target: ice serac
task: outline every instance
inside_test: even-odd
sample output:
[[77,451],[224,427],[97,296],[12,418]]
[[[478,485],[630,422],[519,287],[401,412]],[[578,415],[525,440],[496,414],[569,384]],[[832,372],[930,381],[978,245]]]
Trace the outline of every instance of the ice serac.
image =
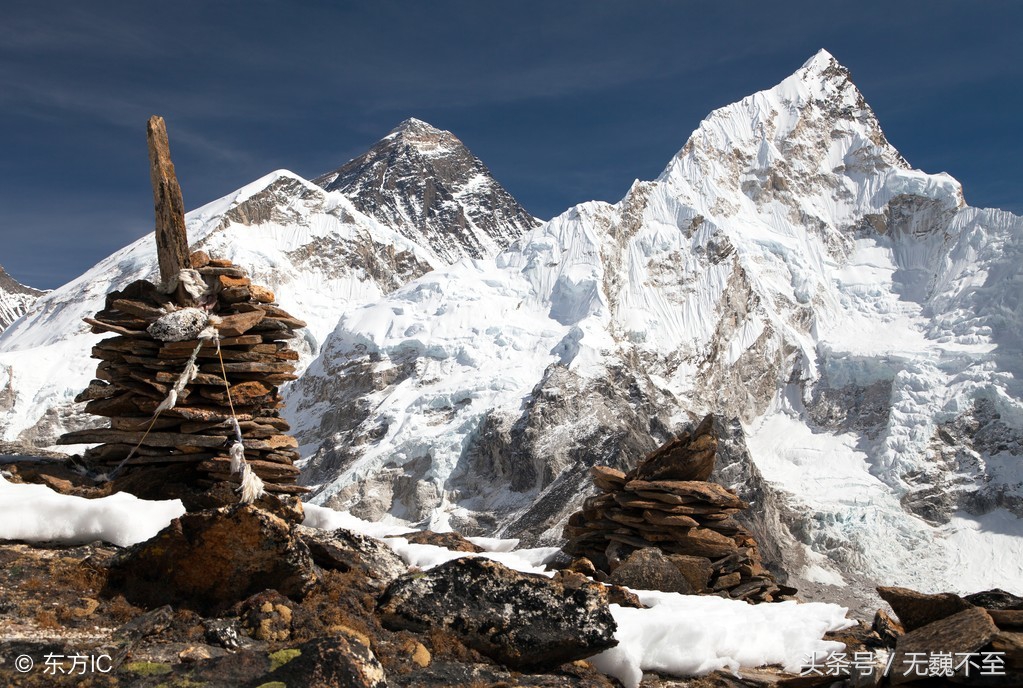
[[402,233],[405,237],[431,250],[443,263],[452,263],[464,257],[477,258],[491,257],[525,232],[540,225],[493,177],[485,165],[451,132],[441,130],[412,117],[400,124],[367,152],[333,171],[312,180],[326,189],[346,194],[360,210]]
[[459,264],[430,274],[343,316],[304,378],[293,387],[289,410],[309,458],[303,480],[317,489],[317,500],[361,513],[552,542],[584,496],[585,470],[595,463],[625,468],[707,411],[724,418],[720,474],[760,511],[751,527],[763,545],[788,561],[795,582],[854,586],[863,580],[935,589],[1002,587],[1023,578],[1023,469],[1023,372],[1020,368],[1023,217],[968,207],[953,177],[913,170],[888,140],[846,69],[823,50],[778,85],[710,113],[655,182],[637,182],[618,204],[582,203],[525,235],[492,260]]
[[12,277],[0,265],[0,333],[25,313],[28,308],[34,303],[37,298],[45,292],[22,284]]
[[[302,333],[300,366],[304,369],[343,311],[381,298],[384,294],[438,266],[432,252],[358,211],[346,197],[323,189],[283,169],[270,174],[225,197],[187,213],[186,222],[190,246],[247,267],[254,281],[271,287],[283,308],[300,315],[309,325]],[[151,233],[105,259],[73,281],[38,298],[23,317],[0,336],[0,438],[27,446],[50,446],[61,433],[83,427],[90,421],[72,400],[90,381],[95,364],[89,359],[91,346],[103,337],[91,334],[82,319],[102,309],[106,294],[139,279],[158,280],[156,247]]]

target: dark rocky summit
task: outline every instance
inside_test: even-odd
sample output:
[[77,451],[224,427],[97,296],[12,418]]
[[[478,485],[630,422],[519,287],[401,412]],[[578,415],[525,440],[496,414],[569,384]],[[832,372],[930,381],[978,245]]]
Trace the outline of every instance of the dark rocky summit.
[[492,177],[489,170],[454,135],[416,119],[407,119],[364,154],[312,181],[330,191],[340,191],[350,198],[360,210],[416,241],[425,244],[447,264],[465,257],[482,258],[497,253],[524,232],[540,224]]

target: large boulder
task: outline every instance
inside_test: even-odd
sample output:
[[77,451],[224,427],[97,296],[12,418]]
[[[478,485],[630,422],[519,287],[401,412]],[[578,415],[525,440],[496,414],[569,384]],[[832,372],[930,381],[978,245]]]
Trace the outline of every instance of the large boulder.
[[392,583],[379,602],[378,611],[385,626],[395,630],[421,631],[433,626],[441,626],[458,636],[465,644],[510,667],[517,668],[550,667],[596,654],[617,644],[614,634],[616,625],[610,612],[604,587],[596,583],[572,587],[539,575],[520,573],[491,560],[477,557],[465,557],[445,563],[425,573],[406,575]]
[[108,589],[112,594],[120,592],[136,604],[149,607],[170,603],[206,612],[220,611],[263,590],[274,589],[286,596],[300,600],[316,580],[316,569],[308,548],[286,521],[270,513],[252,506],[236,506],[182,515],[151,539],[126,550],[112,565]]

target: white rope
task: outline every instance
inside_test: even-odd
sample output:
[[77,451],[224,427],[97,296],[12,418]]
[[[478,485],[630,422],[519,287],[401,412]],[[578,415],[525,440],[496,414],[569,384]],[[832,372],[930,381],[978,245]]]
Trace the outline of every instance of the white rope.
[[241,472],[241,483],[238,489],[240,493],[240,504],[251,504],[264,494],[264,483],[255,473],[245,458],[242,434],[237,418],[230,392],[230,385],[227,381],[227,374],[220,347],[220,340],[218,335],[215,339],[217,353],[226,387],[228,402],[231,415],[231,421],[235,435],[235,441],[230,448],[229,453],[231,461],[231,475]]

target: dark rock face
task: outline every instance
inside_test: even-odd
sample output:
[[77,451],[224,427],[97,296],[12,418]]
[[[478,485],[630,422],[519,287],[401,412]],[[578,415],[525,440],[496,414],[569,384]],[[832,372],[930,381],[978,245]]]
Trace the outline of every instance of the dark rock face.
[[120,592],[143,607],[175,602],[199,610],[213,610],[226,608],[258,592],[272,588],[287,596],[300,599],[316,580],[315,567],[308,548],[284,520],[254,507],[240,506],[184,515],[177,519],[153,538],[128,549],[112,566],[109,587],[112,593]]
[[952,593],[943,593],[931,595],[900,587],[878,587],[877,591],[883,599],[891,605],[906,631],[910,632],[936,621],[973,607],[969,602]]
[[426,573],[409,575],[396,580],[381,598],[378,609],[385,626],[395,629],[422,630],[432,626],[441,626],[454,633],[469,646],[512,668],[553,666],[590,656],[617,645],[614,635],[616,625],[611,615],[603,585],[591,584],[571,588],[542,576],[522,574],[485,558],[466,557],[443,564]]
[[410,119],[403,122],[367,152],[336,170],[312,180],[327,191],[340,191],[350,198],[360,210],[416,241],[427,244],[444,262],[453,263],[464,257],[481,258],[497,253],[525,231],[539,225],[491,175],[488,169],[450,132],[439,130],[422,121]]
[[361,569],[368,578],[378,581],[385,585],[406,572],[408,568],[404,561],[392,550],[378,540],[346,529],[327,531],[299,526],[297,531],[301,539],[309,549],[314,562],[322,568],[346,572],[353,569]]
[[650,547],[637,550],[613,571],[610,577],[612,583],[642,590],[657,590],[687,594],[698,592],[702,589],[694,589],[690,582],[682,573],[659,549]]
[[1000,589],[991,589],[993,590],[984,591],[967,595],[963,598],[968,602],[976,606],[985,608],[989,610],[1002,610],[1006,611],[1013,610],[1023,610],[1023,597],[1021,597]]

